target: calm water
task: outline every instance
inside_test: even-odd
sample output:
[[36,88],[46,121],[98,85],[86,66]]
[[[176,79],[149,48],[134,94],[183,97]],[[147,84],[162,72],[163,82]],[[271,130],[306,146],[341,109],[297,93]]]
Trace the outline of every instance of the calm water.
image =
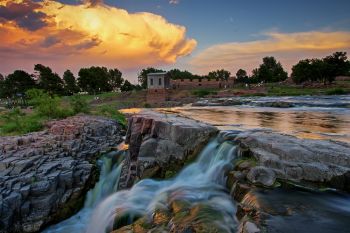
[[[212,124],[223,130],[238,129],[242,130],[246,129],[261,128],[266,128],[304,138],[319,139],[329,139],[350,142],[350,96],[344,96],[338,97],[286,97],[242,98],[235,98],[243,104],[231,106],[216,106],[194,107],[189,106],[175,108],[161,109],[162,112],[174,112],[184,116]],[[290,102],[293,107],[286,108],[264,107],[264,105],[268,105],[272,102],[279,102]]]

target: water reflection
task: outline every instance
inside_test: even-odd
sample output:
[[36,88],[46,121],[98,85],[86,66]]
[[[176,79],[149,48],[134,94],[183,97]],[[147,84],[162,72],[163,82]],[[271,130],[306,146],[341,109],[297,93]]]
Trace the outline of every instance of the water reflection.
[[238,129],[245,130],[243,129],[266,128],[271,129],[283,133],[291,134],[301,138],[322,139],[331,139],[350,142],[350,109],[335,108],[331,109],[302,107],[298,108],[276,108],[262,107],[240,106],[226,106],[204,107],[191,107],[187,106],[178,108],[162,109],[158,111],[169,111],[198,120],[212,124],[223,130]]

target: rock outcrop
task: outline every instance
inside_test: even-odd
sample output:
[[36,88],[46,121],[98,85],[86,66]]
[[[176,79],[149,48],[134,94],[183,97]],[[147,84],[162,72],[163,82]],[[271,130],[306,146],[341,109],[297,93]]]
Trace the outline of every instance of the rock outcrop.
[[94,184],[97,173],[95,162],[98,155],[107,151],[122,141],[121,130],[115,121],[97,117],[83,116],[76,116],[64,120],[49,122],[47,130],[29,134],[23,136],[1,137],[0,142],[0,232],[37,232],[49,223],[56,222],[69,216],[79,209],[82,204],[86,191]]
[[277,133],[270,131],[257,130],[242,132],[236,137],[235,141],[239,143],[242,151],[249,151],[250,155],[254,157],[257,161],[257,165],[273,171],[279,179],[299,182],[304,181],[309,182],[338,185],[334,188],[338,188],[350,191],[350,180],[342,184],[338,184],[332,181],[339,181],[340,177],[348,177],[350,170],[350,145],[346,143],[328,140],[320,140],[302,139],[292,136]]
[[171,114],[167,114],[150,111],[143,111],[143,112],[129,118],[128,129],[125,142],[129,144],[129,154],[125,160],[122,170],[119,186],[122,189],[131,187],[138,179],[155,177],[160,178],[169,177],[183,167],[186,162],[192,159],[204,147],[211,137],[217,133],[217,128],[197,121],[181,117]]

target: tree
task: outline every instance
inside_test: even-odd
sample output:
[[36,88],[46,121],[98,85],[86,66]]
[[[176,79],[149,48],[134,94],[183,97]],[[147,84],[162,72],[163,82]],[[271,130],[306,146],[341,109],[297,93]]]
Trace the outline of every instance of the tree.
[[147,76],[150,72],[151,73],[166,72],[165,71],[151,67],[147,67],[149,68],[144,69],[139,73],[138,77],[138,81],[140,85],[141,85],[143,89],[146,89],[147,87]]
[[215,71],[209,72],[208,77],[209,79],[222,80],[228,80],[228,78],[229,78],[231,74],[230,72],[223,69],[219,70],[217,70]]
[[241,83],[249,83],[249,79],[246,71],[242,69],[239,69],[236,73],[236,82]]
[[167,73],[171,78],[172,79],[176,80],[177,79],[193,79],[194,77],[194,75],[190,72],[186,70],[184,71],[182,71],[178,69],[173,69],[167,72]]
[[131,91],[135,88],[134,87],[128,80],[125,80],[123,85],[121,87],[121,91],[124,92]]
[[277,62],[275,58],[273,57],[264,57],[263,60],[263,64],[260,65],[257,71],[257,78],[259,81],[268,82],[278,82],[286,80],[288,78],[288,74],[284,70],[280,62]]
[[8,75],[5,80],[2,81],[3,86],[2,91],[4,96],[10,97],[13,96],[17,94],[24,94],[26,91],[30,89],[35,88],[36,84],[34,80],[31,76],[31,75],[24,71],[20,70],[16,70],[11,74]]
[[105,67],[95,67],[93,66],[89,68],[84,68],[80,69],[79,73],[78,84],[81,89],[90,93],[92,93],[107,92],[112,90],[112,86],[110,84],[110,75],[108,69]]
[[306,60],[302,60],[292,67],[292,72],[291,76],[294,82],[298,84],[311,80],[313,75],[313,69],[312,65],[311,60],[307,59]]
[[55,94],[60,95],[64,94],[63,84],[63,80],[61,79],[57,73],[52,73],[54,72],[50,68],[40,64],[36,64],[34,68],[34,70],[38,72],[39,74],[39,83],[40,87],[50,94],[51,96]]
[[350,67],[350,63],[347,59],[347,53],[345,52],[336,52],[331,55],[324,58],[323,62],[327,64],[328,68],[327,72],[328,76],[328,80],[326,80],[330,83],[334,81],[337,76],[347,75],[349,73]]
[[122,77],[122,72],[115,68],[116,69],[110,69],[109,72],[109,84],[112,88],[113,90],[117,88],[121,88],[122,84],[123,84],[124,80]]
[[73,73],[69,70],[66,70],[63,75],[64,85],[64,89],[66,94],[71,95],[78,92],[79,91],[79,87],[77,85],[76,78],[75,78]]
[[4,81],[4,77],[0,72],[0,82],[3,81]]

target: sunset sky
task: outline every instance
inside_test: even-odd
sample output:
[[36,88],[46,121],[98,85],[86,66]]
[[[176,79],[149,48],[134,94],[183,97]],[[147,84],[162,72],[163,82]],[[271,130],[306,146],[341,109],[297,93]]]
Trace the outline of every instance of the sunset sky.
[[270,0],[266,1],[256,0],[95,0],[86,1],[66,0],[53,1],[49,0],[40,1],[34,0],[0,0],[0,73],[7,74],[18,68],[32,73],[34,64],[39,63],[49,66],[60,75],[68,68],[75,73],[81,68],[94,65],[118,68],[124,73],[124,77],[135,82],[138,72],[143,68],[151,66],[168,70],[173,68],[186,69],[194,73],[204,74],[211,70],[224,68],[235,74],[240,67],[249,72],[260,64],[263,56],[275,56],[288,71],[300,59],[325,56],[336,51],[346,51],[350,54],[350,0],[310,0],[284,1]]

